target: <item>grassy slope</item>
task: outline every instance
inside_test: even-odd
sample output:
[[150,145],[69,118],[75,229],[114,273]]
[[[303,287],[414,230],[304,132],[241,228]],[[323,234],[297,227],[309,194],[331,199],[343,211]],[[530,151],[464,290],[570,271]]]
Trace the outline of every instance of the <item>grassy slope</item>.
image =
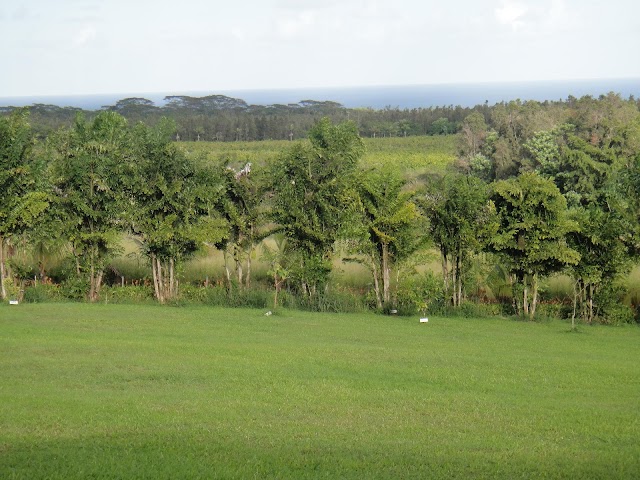
[[462,478],[633,478],[640,469],[640,374],[637,363],[640,328],[590,327],[572,335],[563,323],[522,323],[505,320],[430,319],[428,326],[411,319],[364,315],[328,315],[294,312],[265,317],[262,311],[69,304],[0,306],[0,478]]

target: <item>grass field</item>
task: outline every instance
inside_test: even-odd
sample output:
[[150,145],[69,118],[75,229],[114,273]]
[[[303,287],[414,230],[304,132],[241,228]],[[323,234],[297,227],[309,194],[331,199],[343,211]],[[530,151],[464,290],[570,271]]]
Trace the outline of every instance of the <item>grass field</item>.
[[369,315],[329,315],[284,311],[268,317],[258,310],[83,304],[0,305],[0,479],[155,478],[637,478],[640,467],[640,371],[637,366],[640,341],[639,327],[582,327],[580,333],[569,333],[566,322],[529,323],[502,319],[479,320],[431,318],[428,324],[418,324],[418,319]]
[[[454,134],[445,136],[421,136],[377,138],[364,138],[365,154],[361,160],[361,165],[366,168],[389,164],[396,166],[399,170],[412,176],[427,172],[434,173],[441,173],[454,162],[457,148],[457,138]],[[225,158],[234,166],[241,166],[250,161],[255,167],[261,168],[270,163],[289,149],[293,143],[285,140],[267,140],[250,142],[180,142],[180,146],[188,153],[194,155],[203,155],[210,160]]]

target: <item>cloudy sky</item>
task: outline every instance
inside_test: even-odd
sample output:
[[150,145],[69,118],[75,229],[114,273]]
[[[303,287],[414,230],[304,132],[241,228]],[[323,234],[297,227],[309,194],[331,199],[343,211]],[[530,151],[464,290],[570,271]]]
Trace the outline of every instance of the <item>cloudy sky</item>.
[[209,91],[255,89],[434,84],[449,83],[640,77],[640,1],[629,0],[217,0],[0,0],[0,96]]

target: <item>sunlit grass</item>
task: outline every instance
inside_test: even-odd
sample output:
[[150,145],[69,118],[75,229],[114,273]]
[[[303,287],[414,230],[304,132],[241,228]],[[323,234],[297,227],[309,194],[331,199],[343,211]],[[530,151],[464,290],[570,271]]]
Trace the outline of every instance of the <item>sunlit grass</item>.
[[263,310],[115,305],[51,304],[0,307],[0,477],[27,479],[54,478],[416,478],[635,478],[640,468],[640,424],[638,420],[640,373],[636,365],[640,331],[637,327],[580,327],[580,333],[571,334],[567,324],[556,321],[540,323],[431,317],[428,324],[418,324],[418,319],[365,315],[334,315],[284,311],[266,317]]

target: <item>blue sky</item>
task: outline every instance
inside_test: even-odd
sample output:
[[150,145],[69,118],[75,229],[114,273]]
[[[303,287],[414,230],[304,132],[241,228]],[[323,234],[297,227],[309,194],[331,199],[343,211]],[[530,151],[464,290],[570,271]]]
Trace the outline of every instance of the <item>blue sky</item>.
[[223,90],[429,84],[640,77],[640,3],[636,0],[456,0],[442,1],[420,0],[181,0],[0,0],[0,96],[209,91]]

